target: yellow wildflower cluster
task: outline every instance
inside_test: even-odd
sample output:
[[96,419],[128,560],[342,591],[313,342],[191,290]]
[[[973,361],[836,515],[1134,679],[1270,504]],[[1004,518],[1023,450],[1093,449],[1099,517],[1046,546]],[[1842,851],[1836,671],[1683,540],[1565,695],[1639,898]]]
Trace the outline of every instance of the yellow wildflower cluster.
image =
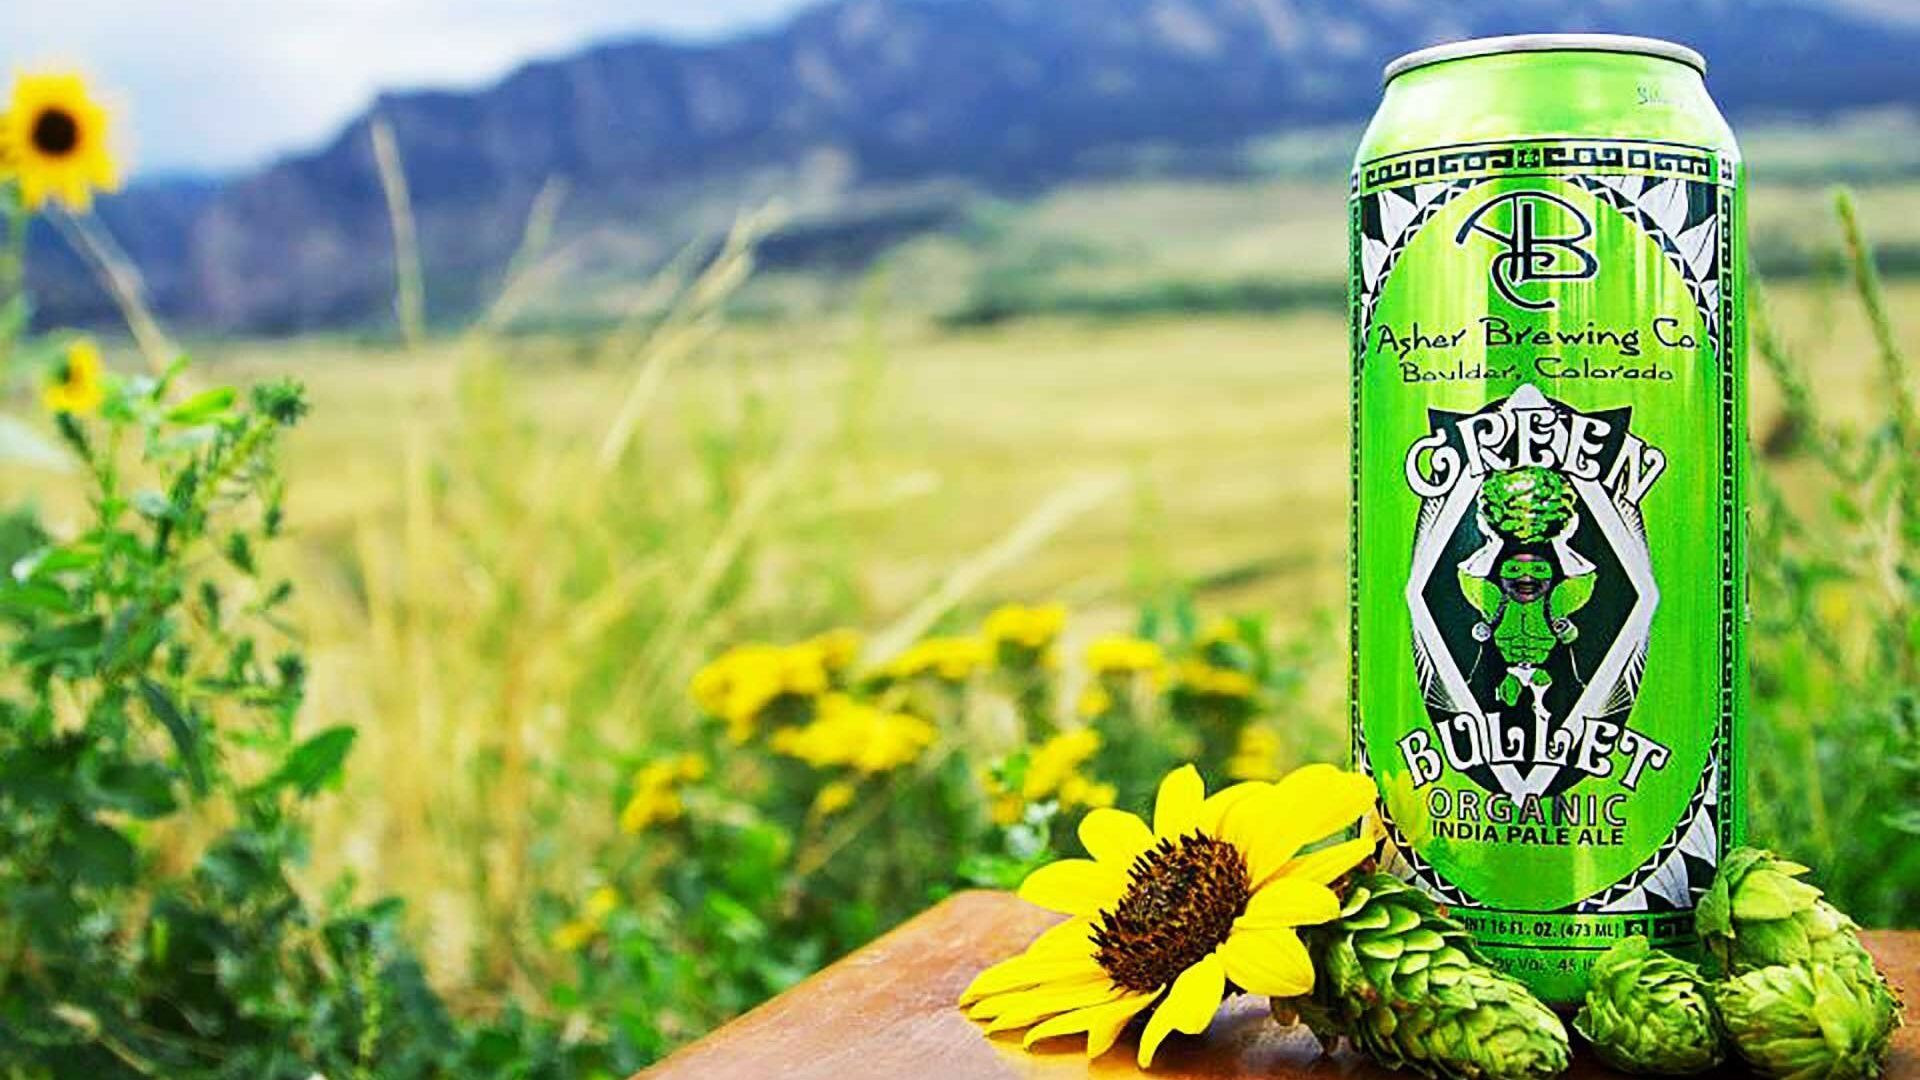
[[630,834],[638,833],[655,824],[678,820],[685,812],[680,789],[685,785],[704,779],[708,771],[708,763],[700,755],[689,753],[643,765],[635,774],[632,793],[620,816],[620,826],[623,832]]
[[1163,650],[1157,643],[1140,638],[1128,636],[1110,636],[1091,641],[1086,652],[1087,667],[1097,676],[1123,676],[1158,672],[1165,661]]
[[935,637],[923,640],[911,646],[885,665],[881,674],[892,679],[904,680],[926,675],[950,684],[964,682],[989,662],[990,656],[986,642],[972,637]]
[[737,745],[745,742],[754,734],[768,710],[784,698],[804,699],[824,694],[835,685],[836,676],[851,666],[859,654],[860,638],[852,632],[841,629],[787,647],[754,642],[733,647],[701,669],[692,679],[691,692],[701,710],[728,723],[728,738]]
[[1189,658],[1179,662],[1173,670],[1172,677],[1176,691],[1202,697],[1226,698],[1240,700],[1251,698],[1256,690],[1255,682],[1246,672],[1219,666],[1200,658]]
[[4,113],[0,113],[0,180],[17,181],[23,206],[30,212],[39,210],[47,201],[56,201],[79,213],[89,210],[94,192],[118,190],[119,169],[107,142],[107,113],[92,97],[82,78],[69,72],[22,75],[15,80]]
[[998,662],[1011,667],[1051,666],[1054,662],[1054,645],[1065,626],[1068,610],[1061,604],[1050,604],[1032,607],[1010,604],[998,608],[989,614],[982,626],[982,633]]
[[866,775],[888,772],[912,763],[934,742],[937,733],[932,724],[916,716],[881,709],[841,694],[829,694],[819,699],[816,717],[803,725],[781,729],[770,738],[770,746],[777,752],[803,761],[817,768],[850,767]]
[[551,939],[553,947],[564,952],[575,952],[591,942],[604,930],[605,920],[619,907],[620,899],[618,891],[609,886],[601,886],[588,895],[578,916],[555,930]]
[[1235,752],[1225,765],[1229,779],[1240,781],[1270,781],[1278,779],[1283,773],[1279,765],[1281,746],[1279,735],[1271,729],[1263,726],[1249,725],[1241,732]]
[[61,361],[53,366],[43,391],[43,402],[49,412],[70,414],[78,416],[90,415],[99,409],[105,398],[104,365],[100,353],[92,341],[81,338],[67,348]]
[[1081,728],[1056,734],[1033,751],[1022,784],[1022,795],[1030,801],[1044,798],[1058,790],[1064,781],[1099,750],[1103,741],[1099,733],[1089,728]]
[[1114,785],[1089,779],[1081,767],[1098,752],[1103,742],[1099,733],[1091,729],[1082,728],[1057,734],[1031,751],[1019,790],[1010,789],[996,777],[988,776],[987,787],[992,818],[997,824],[1008,825],[1018,822],[1028,804],[1051,798],[1057,799],[1063,809],[1110,807],[1117,795]]

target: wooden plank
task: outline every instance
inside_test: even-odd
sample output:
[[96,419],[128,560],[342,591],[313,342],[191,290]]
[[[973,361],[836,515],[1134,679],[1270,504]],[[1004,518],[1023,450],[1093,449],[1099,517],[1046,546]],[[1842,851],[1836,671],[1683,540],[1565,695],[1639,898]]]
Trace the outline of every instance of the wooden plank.
[[[773,1077],[819,1080],[863,1080],[867,1078],[1017,1078],[1021,1080],[1137,1076],[1128,1039],[1092,1064],[1070,1039],[1041,1054],[1025,1054],[1014,1036],[988,1038],[953,1005],[958,994],[980,969],[1020,949],[1057,918],[1003,893],[973,892],[957,895],[642,1074],[657,1080],[762,1080]],[[1265,998],[1246,996],[1229,1003],[1206,1034],[1190,1038],[1175,1036],[1163,1046],[1151,1075],[1171,1080],[1236,1077],[1391,1076],[1345,1049],[1328,1058],[1304,1029],[1284,1029],[1268,1020]],[[1920,933],[1869,932],[1866,943],[1898,985],[1920,992]],[[1909,1025],[1899,1034],[1889,1078],[1920,1080],[1920,1028],[1914,1025],[1909,1005]],[[1570,1077],[1614,1076],[1582,1057]]]

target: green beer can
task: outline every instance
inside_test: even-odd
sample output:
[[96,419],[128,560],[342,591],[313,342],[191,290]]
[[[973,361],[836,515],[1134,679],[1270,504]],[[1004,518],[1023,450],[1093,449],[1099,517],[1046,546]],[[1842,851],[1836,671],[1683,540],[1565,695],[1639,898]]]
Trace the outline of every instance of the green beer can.
[[1388,66],[1384,101],[1362,140],[1351,185],[1352,500],[1350,570],[1352,754],[1379,786],[1388,865],[1442,899],[1476,934],[1490,956],[1552,1003],[1577,1000],[1597,954],[1632,933],[1684,952],[1694,944],[1692,910],[1723,852],[1742,838],[1746,419],[1743,165],[1728,127],[1707,93],[1701,56],[1665,41],[1599,35],[1538,35],[1462,42],[1414,53]]

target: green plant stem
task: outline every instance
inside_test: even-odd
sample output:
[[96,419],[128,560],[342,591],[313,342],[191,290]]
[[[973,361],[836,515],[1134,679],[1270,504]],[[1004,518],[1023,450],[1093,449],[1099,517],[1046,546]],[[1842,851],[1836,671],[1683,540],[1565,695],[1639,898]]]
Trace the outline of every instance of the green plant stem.
[[1899,346],[1870,243],[1865,239],[1852,193],[1842,188],[1834,195],[1855,288],[1861,300],[1875,340],[1892,426],[1897,459],[1890,470],[1893,493],[1888,560],[1895,579],[1889,591],[1893,599],[1896,633],[1891,644],[1901,681],[1911,684],[1920,672],[1920,658],[1912,644],[1914,590],[1920,587],[1920,568],[1915,565],[1916,532],[1920,532],[1920,421],[1904,351]]

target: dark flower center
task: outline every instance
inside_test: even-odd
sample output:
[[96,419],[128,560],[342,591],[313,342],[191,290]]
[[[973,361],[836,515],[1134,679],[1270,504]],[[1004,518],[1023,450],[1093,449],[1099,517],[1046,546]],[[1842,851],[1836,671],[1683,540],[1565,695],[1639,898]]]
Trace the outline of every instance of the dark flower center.
[[48,108],[40,113],[34,123],[31,133],[32,145],[42,154],[57,157],[71,153],[78,146],[80,132],[78,124],[69,112],[58,108]]
[[1128,887],[1112,911],[1102,911],[1091,938],[1097,948],[1095,959],[1119,987],[1149,993],[1166,986],[1225,941],[1235,920],[1243,913],[1252,891],[1245,856],[1236,846],[1197,831],[1173,840],[1164,839],[1137,858],[1130,869]]

